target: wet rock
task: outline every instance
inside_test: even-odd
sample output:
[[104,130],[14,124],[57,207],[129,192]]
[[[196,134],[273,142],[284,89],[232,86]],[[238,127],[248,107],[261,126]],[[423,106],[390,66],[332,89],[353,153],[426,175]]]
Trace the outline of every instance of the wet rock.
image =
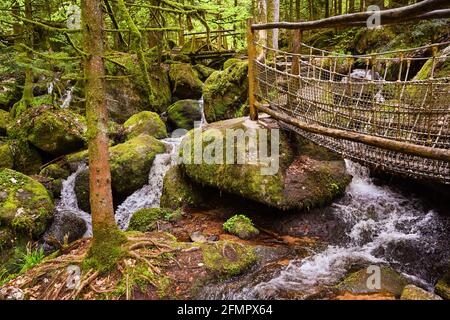
[[74,190],[76,195],[78,207],[83,211],[85,212],[89,212],[91,211],[90,204],[90,197],[89,176],[89,172],[90,171],[86,170],[79,173],[75,180],[75,185]]
[[442,298],[430,292],[426,291],[425,290],[414,285],[408,285],[404,287],[404,288],[400,298],[402,300],[442,300]]
[[205,235],[202,232],[198,231],[194,231],[190,236],[191,241],[194,242],[203,243],[207,241],[207,239]]
[[382,266],[380,268],[380,275],[379,288],[375,280],[373,282],[374,276],[374,272],[368,272],[367,267],[347,275],[344,280],[339,283],[336,287],[340,292],[349,292],[355,294],[379,293],[386,292],[391,293],[400,298],[404,288],[408,285],[408,281],[402,276],[394,270],[388,267]]
[[171,82],[172,90],[173,95],[179,99],[199,99],[202,95],[202,90],[203,84],[190,64],[184,63],[175,63],[170,65],[169,77]]
[[259,229],[255,228],[251,220],[247,217],[243,215],[235,215],[226,221],[223,225],[223,229],[228,232],[242,239],[251,239],[259,235]]
[[[182,167],[187,176],[193,181],[204,186],[214,187],[224,192],[230,193],[274,207],[285,210],[294,209],[309,209],[327,204],[343,193],[351,178],[346,172],[343,160],[339,157],[328,151],[305,140],[292,140],[286,132],[280,131],[280,141],[275,142],[279,147],[279,166],[270,161],[259,159],[248,161],[251,150],[248,139],[243,143],[236,143],[230,146],[226,142],[227,130],[240,130],[250,135],[253,129],[253,134],[257,139],[260,132],[256,129],[277,129],[278,125],[274,121],[267,118],[254,123],[247,118],[237,118],[210,124],[201,131],[191,131],[183,140],[180,148],[183,159]],[[209,150],[213,150],[218,146],[217,155],[210,159],[199,164],[195,164],[194,149],[192,139],[200,139],[200,134],[202,139],[204,154]],[[227,163],[226,154],[238,154],[247,159],[243,164],[231,165]],[[234,156],[233,164],[237,164],[238,156]],[[268,140],[270,150],[270,134]]]
[[148,111],[144,111],[130,117],[124,124],[124,128],[127,139],[130,139],[138,136],[141,134],[146,134],[150,136],[154,137],[158,139],[166,138],[167,134],[166,127],[164,123],[160,118],[157,113],[152,112]]
[[15,233],[37,237],[44,232],[53,214],[53,202],[48,192],[42,184],[23,174],[9,169],[2,169],[0,172],[0,190],[8,196],[0,198],[0,224],[8,228]]
[[5,135],[6,135],[8,125],[10,121],[10,119],[9,112],[0,109],[0,136]]
[[248,62],[243,61],[241,62],[235,63],[223,71],[216,71],[205,81],[204,88],[204,101],[205,117],[208,122],[212,122],[232,118],[237,115],[247,99],[248,85],[247,71],[248,69]]
[[43,106],[27,109],[15,122],[8,130],[8,135],[14,138],[26,140],[35,147],[54,156],[58,156],[79,150],[83,147],[85,142],[84,135],[87,129],[84,118],[66,109],[62,109],[47,105]]
[[192,206],[199,205],[202,201],[202,190],[191,182],[181,169],[179,165],[177,165],[170,168],[164,176],[162,194],[160,202],[161,206],[165,208],[177,209],[186,206]]
[[[155,158],[156,154],[163,153],[166,151],[165,145],[161,142],[153,137],[143,134],[131,139],[126,142],[109,148],[111,172],[112,176],[112,187],[114,195],[122,199],[130,195],[135,191],[148,183],[148,174]],[[78,153],[67,156],[67,161],[70,167],[76,168],[79,163],[87,163],[88,155],[87,151],[83,151]]]
[[67,244],[82,238],[87,229],[85,221],[74,213],[69,211],[63,211],[56,214],[53,222],[50,227],[43,236],[44,241],[50,248],[57,249],[56,245],[60,244],[61,245],[67,241]]
[[172,128],[176,129],[179,128],[189,130],[194,128],[194,121],[200,121],[202,117],[201,107],[199,102],[196,100],[191,100],[180,100],[171,105],[168,109],[168,121]]

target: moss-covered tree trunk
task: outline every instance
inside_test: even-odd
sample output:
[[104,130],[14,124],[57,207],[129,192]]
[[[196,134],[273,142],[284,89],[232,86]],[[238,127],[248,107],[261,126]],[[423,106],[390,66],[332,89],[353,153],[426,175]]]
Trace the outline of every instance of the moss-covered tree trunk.
[[111,266],[120,251],[119,246],[121,236],[115,222],[111,186],[111,177],[109,161],[107,127],[108,129],[108,118],[106,100],[105,71],[103,58],[104,46],[103,15],[101,5],[101,0],[81,0],[82,9],[83,35],[84,51],[87,55],[84,62],[84,70],[86,81],[86,113],[88,125],[90,188],[90,200],[93,235],[93,242],[89,254],[90,266],[100,269],[105,269]]

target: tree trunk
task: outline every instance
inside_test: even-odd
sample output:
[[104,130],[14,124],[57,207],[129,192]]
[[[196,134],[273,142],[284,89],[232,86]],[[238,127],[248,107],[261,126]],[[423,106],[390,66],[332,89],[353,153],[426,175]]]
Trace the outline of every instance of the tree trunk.
[[91,266],[100,269],[110,268],[118,251],[116,244],[120,241],[120,237],[114,216],[108,148],[108,117],[106,101],[105,72],[103,57],[104,53],[104,45],[103,16],[101,4],[101,0],[81,0],[84,51],[87,55],[84,62],[85,85],[86,113],[88,128],[89,163],[90,183],[90,201],[92,221],[93,239],[92,245],[88,255]]

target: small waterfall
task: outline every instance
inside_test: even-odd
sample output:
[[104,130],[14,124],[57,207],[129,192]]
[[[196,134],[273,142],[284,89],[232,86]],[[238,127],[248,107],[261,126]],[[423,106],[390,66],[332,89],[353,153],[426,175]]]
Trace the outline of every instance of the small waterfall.
[[120,229],[125,230],[127,229],[129,222],[133,213],[144,208],[152,208],[159,207],[161,194],[162,196],[163,181],[165,174],[174,163],[174,156],[177,151],[182,138],[170,138],[161,140],[167,145],[169,152],[162,154],[158,154],[155,158],[149,174],[149,183],[129,196],[116,210],[116,220]]
[[237,290],[226,286],[218,290],[210,288],[205,293],[209,299],[260,299],[273,298],[273,294],[277,292],[295,291],[305,296],[316,293],[318,288],[334,284],[347,273],[352,264],[387,264],[403,274],[414,282],[431,290],[434,280],[430,276],[437,264],[446,262],[449,257],[448,247],[448,220],[438,218],[437,213],[425,209],[420,201],[411,197],[407,197],[385,186],[377,186],[371,180],[368,169],[346,159],[347,170],[354,176],[343,198],[332,205],[332,215],[346,227],[346,239],[339,243],[331,244],[323,250],[303,259],[294,259],[276,276],[268,281],[248,284],[244,287]]
[[74,86],[73,86],[66,90],[62,98],[62,101],[61,108],[68,108],[72,100],[72,96],[74,88]]
[[88,168],[84,163],[78,166],[76,171],[70,175],[67,179],[63,181],[62,185],[61,198],[56,207],[56,213],[64,211],[69,211],[81,218],[86,222],[87,231],[85,232],[84,237],[88,237],[92,235],[92,228],[91,215],[79,209],[76,196],[75,189],[75,184],[77,176]]
[[49,83],[47,89],[48,94],[52,94],[54,89],[54,83],[53,81]]
[[207,124],[206,115],[205,117],[204,108],[204,100],[203,96],[198,100],[201,111],[201,115],[200,126],[201,127]]

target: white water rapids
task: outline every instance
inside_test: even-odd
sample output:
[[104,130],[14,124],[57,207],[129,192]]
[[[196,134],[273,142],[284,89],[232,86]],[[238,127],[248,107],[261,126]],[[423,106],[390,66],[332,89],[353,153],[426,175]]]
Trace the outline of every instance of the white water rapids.
[[[160,203],[160,198],[162,194],[163,180],[166,173],[175,163],[176,155],[183,136],[175,135],[175,137],[160,140],[166,145],[167,152],[156,155],[149,173],[148,180],[148,184],[136,191],[123,201],[117,208],[115,214],[117,223],[120,229],[126,230],[133,213],[144,208],[152,208],[159,207]],[[75,182],[78,175],[89,168],[83,164],[64,181],[61,194],[61,198],[57,205],[57,212],[68,210],[72,212],[81,218],[86,222],[87,230],[84,236],[88,237],[92,235],[92,227],[90,214],[83,211],[78,207],[75,189]],[[206,121],[203,109],[203,97],[198,101],[201,113],[200,127],[207,123]],[[72,87],[67,92],[67,96],[71,96]]]

